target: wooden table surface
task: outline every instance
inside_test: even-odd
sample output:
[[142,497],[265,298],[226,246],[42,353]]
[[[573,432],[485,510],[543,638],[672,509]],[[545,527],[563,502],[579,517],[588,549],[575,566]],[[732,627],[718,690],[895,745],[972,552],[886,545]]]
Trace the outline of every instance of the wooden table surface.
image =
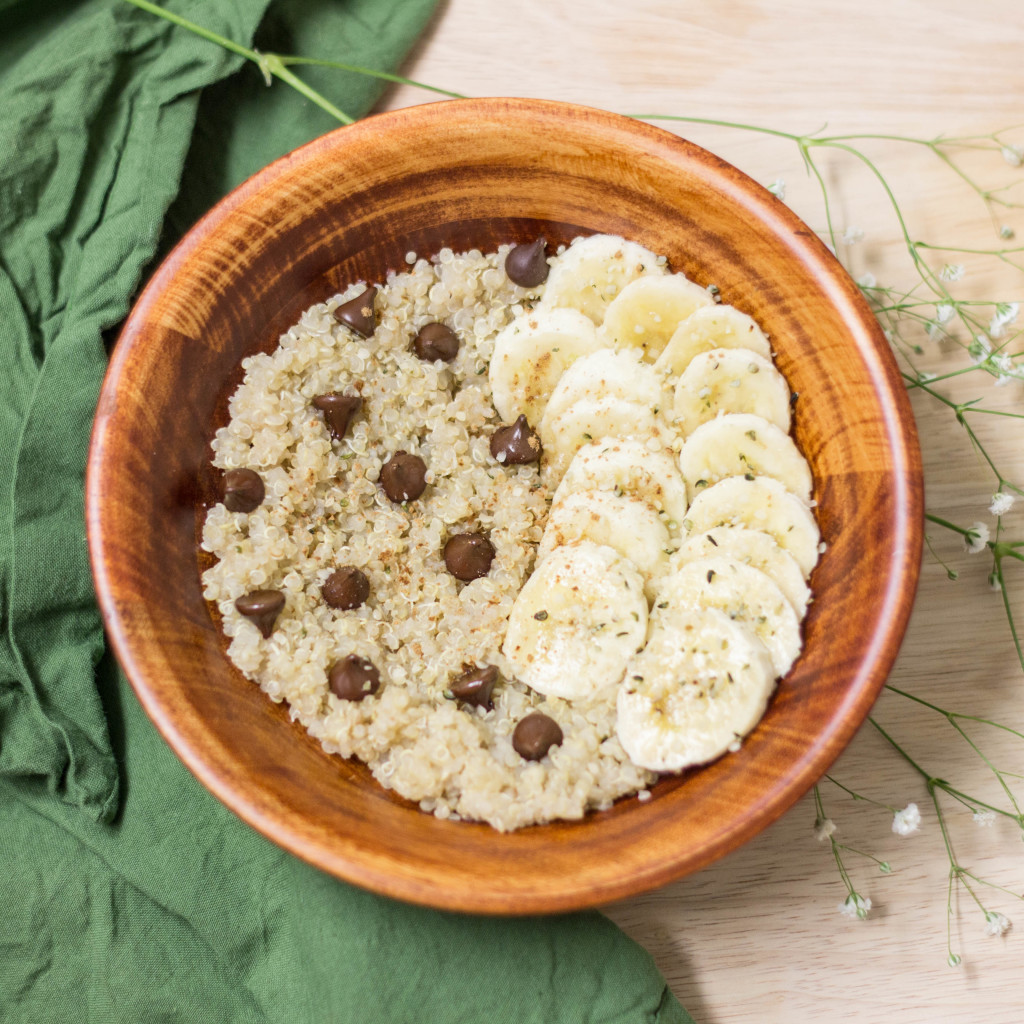
[[[1024,122],[1024,13],[1019,0],[864,0],[856,5],[827,0],[638,0],[626,5],[600,0],[515,0],[505,5],[449,0],[403,71],[411,77],[472,95],[515,95],[562,99],[624,112],[659,112],[750,123],[794,132],[885,133],[923,137],[985,133]],[[827,781],[821,793],[843,841],[892,863],[892,875],[851,853],[846,861],[856,886],[874,902],[866,922],[841,917],[836,907],[846,895],[828,846],[814,838],[815,808],[810,794],[761,836],[710,868],[666,888],[607,908],[607,913],[650,951],[675,992],[700,1024],[804,1021],[1017,1023],[1024,1020],[1024,905],[1011,895],[977,886],[987,906],[1019,922],[1002,938],[986,937],[983,916],[963,889],[953,896],[952,940],[964,963],[956,969],[946,964],[946,899],[949,864],[933,806],[922,780],[868,724],[831,771],[836,780],[888,805],[918,804],[924,818],[919,832],[905,839],[892,834],[890,812],[851,800]],[[1024,683],[998,596],[986,583],[992,560],[966,554],[958,538],[939,527],[928,528],[935,550],[961,577],[953,583],[934,556],[926,554],[914,615],[891,683],[952,710],[995,717],[1024,731]],[[863,142],[863,147],[894,184],[914,239],[988,249],[1000,243],[982,203],[934,155],[897,142]],[[996,522],[987,510],[995,481],[948,408],[921,392],[913,397],[925,460],[928,511],[964,525]],[[880,283],[909,285],[914,279],[883,191],[854,160],[837,153],[823,160],[838,228],[863,228],[865,239],[847,252],[855,275],[872,272]],[[887,692],[874,716],[927,771],[982,799],[1001,800],[989,770],[941,716]],[[763,183],[786,180],[786,201],[817,230],[825,227],[821,204],[791,142],[731,129],[684,125],[678,132],[729,160]],[[1024,843],[1009,819],[981,828],[949,797],[942,799],[956,855],[974,873],[1021,893],[1024,889]],[[973,422],[1005,476],[1024,485],[1024,421],[980,415]],[[955,291],[958,298],[1024,300],[1024,274],[977,259]],[[1024,411],[1024,384],[995,389],[976,371],[937,386],[941,393],[960,401],[984,395],[988,407]],[[985,751],[998,767],[1024,774],[1024,739],[978,730]],[[967,152],[969,170],[990,187],[1024,179],[997,154]],[[945,373],[967,363],[960,349],[928,343],[923,366]],[[1007,574],[1018,616],[1024,626],[1024,565],[1009,564]],[[382,109],[422,102],[431,97],[407,86],[386,95]],[[1012,537],[1024,539],[1024,500],[1003,521]],[[1024,240],[1024,215],[1013,209],[998,216]],[[1008,137],[1024,144],[1024,125]]]

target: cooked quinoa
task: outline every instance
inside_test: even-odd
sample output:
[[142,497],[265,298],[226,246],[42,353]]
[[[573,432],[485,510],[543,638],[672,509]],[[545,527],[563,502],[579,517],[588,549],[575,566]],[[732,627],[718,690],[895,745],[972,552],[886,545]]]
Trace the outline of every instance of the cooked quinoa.
[[[543,292],[514,286],[501,268],[508,246],[493,254],[440,252],[432,262],[409,255],[410,270],[389,276],[377,299],[378,327],[368,340],[336,322],[332,311],[365,289],[362,283],[306,311],[273,352],[244,360],[245,379],[230,401],[230,421],[213,440],[215,467],[256,469],[266,486],[265,501],[248,514],[213,505],[204,524],[202,547],[218,559],[203,575],[204,594],[220,611],[232,662],[333,753],[364,760],[380,783],[440,817],[482,820],[503,831],[554,819],[574,819],[627,793],[643,791],[657,776],[630,763],[615,735],[615,687],[586,700],[546,699],[515,680],[501,647],[513,602],[533,568],[551,497],[534,464],[500,466],[489,452],[490,435],[501,424],[492,404],[487,368],[496,334]],[[462,584],[447,570],[441,553],[448,538],[462,532],[485,532],[497,552],[488,575]],[[421,498],[401,505],[388,500],[378,482],[382,464],[399,449],[421,457],[427,466],[427,487]],[[329,691],[327,673],[332,664],[350,654],[368,659],[380,670],[380,691],[360,701],[340,700]],[[515,723],[538,708],[559,723],[565,738],[540,761],[525,761],[511,746]],[[325,604],[320,587],[335,569],[354,565],[369,578],[370,598],[359,608],[342,612]],[[493,711],[457,702],[445,693],[453,679],[471,666],[499,668]],[[342,441],[334,440],[311,400],[322,393],[359,391],[363,404]],[[451,363],[421,361],[410,348],[418,328],[437,320],[456,330],[461,347]],[[285,594],[285,606],[268,639],[234,607],[237,597],[269,587]]]

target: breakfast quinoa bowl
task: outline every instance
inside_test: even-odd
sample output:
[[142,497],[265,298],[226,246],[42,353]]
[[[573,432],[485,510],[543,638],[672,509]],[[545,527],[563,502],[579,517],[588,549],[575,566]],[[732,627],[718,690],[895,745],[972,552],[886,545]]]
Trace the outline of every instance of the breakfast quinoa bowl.
[[[725,520],[707,534],[688,517],[686,486],[701,491],[734,473],[779,475],[777,453],[762,465],[743,452],[735,469],[682,471],[676,466],[708,462],[700,435],[734,421],[778,434],[801,475],[807,468],[786,434],[755,411],[790,427],[790,394],[755,323],[636,244],[599,234],[563,247],[548,261],[544,240],[487,254],[442,249],[432,261],[408,253],[404,269],[378,287],[359,283],[306,311],[273,351],[244,360],[245,379],[229,402],[230,421],[213,440],[214,463],[224,474],[224,496],[204,518],[202,548],[218,560],[203,573],[204,594],[220,611],[232,661],[332,753],[364,761],[379,782],[441,818],[484,820],[501,831],[605,809],[626,793],[646,798],[659,770],[684,768],[735,749],[763,712],[777,675],[784,675],[799,651],[798,618],[770,576],[801,590],[800,617],[810,596],[787,546],[793,526],[776,543],[763,510],[756,531]],[[662,599],[695,559],[709,591],[733,572],[776,595],[770,615],[747,615],[748,595],[696,620],[676,636],[678,610]],[[660,645],[661,692],[638,697],[637,653]],[[581,579],[556,625],[558,576]],[[770,671],[766,652],[787,629],[792,652]],[[680,660],[681,651],[702,629],[708,636],[693,665]],[[684,611],[716,606],[715,594],[688,594]],[[583,621],[611,584],[615,588],[599,622]],[[816,560],[817,530],[806,510],[812,533],[806,573]],[[747,428],[741,446],[753,453],[758,433]],[[685,700],[673,722],[663,702]],[[692,421],[684,439],[676,412]],[[742,568],[730,559],[742,542]],[[566,415],[587,421],[567,429]]]

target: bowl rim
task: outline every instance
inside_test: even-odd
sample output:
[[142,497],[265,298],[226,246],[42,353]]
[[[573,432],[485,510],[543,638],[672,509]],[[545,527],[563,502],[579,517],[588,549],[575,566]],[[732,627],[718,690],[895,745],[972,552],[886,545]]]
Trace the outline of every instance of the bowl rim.
[[[150,720],[193,775],[222,803],[278,846],[336,877],[381,894],[440,909],[510,915],[557,912],[596,906],[652,889],[705,867],[762,831],[801,798],[837,758],[867,717],[897,656],[911,612],[919,575],[924,523],[922,464],[910,402],[882,331],[856,285],[820,239],[793,212],[747,175],[708,151],[663,128],[596,108],[547,100],[491,97],[438,101],[380,113],[332,131],[273,161],[220,200],[175,246],[149,280],[124,323],[104,379],[90,440],[85,486],[88,549],[99,605],[114,653]],[[809,745],[799,771],[757,805],[743,821],[719,832],[715,840],[682,856],[660,859],[623,878],[608,877],[603,884],[511,900],[505,895],[434,893],[429,885],[390,873],[379,861],[350,850],[344,854],[285,824],[258,799],[229,783],[205,759],[149,685],[118,607],[118,584],[109,567],[102,525],[104,446],[118,378],[154,304],[190,254],[202,248],[205,236],[248,200],[309,159],[340,146],[359,146],[361,138],[422,120],[455,114],[496,116],[511,107],[538,116],[585,120],[628,146],[643,145],[675,162],[692,163],[695,158],[722,177],[715,182],[756,204],[773,233],[786,233],[790,247],[828,283],[828,300],[848,313],[875,342],[869,351],[861,351],[876,391],[893,464],[890,474],[897,512],[889,574],[879,608],[885,626],[877,631],[826,728]]]

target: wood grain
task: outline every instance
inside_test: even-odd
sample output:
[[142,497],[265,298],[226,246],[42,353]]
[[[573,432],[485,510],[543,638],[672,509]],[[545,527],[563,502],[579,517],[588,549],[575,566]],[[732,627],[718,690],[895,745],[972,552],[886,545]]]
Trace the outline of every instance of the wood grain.
[[[465,0],[450,0],[404,74],[474,95],[527,95],[575,101],[619,111],[658,111],[761,125],[793,131],[878,132],[925,137],[982,133],[1024,121],[1024,23],[1017,0],[992,0],[970,6],[948,0],[824,4],[817,0],[742,0],[731,4],[638,0],[627,8],[607,0],[580,5],[564,0],[531,0],[482,8]],[[827,784],[822,792],[845,841],[891,861],[895,873],[883,877],[869,862],[851,858],[854,880],[875,902],[866,922],[841,919],[835,907],[845,893],[828,850],[811,836],[815,810],[809,798],[743,848],[682,882],[610,907],[609,914],[646,946],[700,1024],[785,1024],[807,1020],[869,1024],[1016,1024],[1024,1018],[1020,902],[1005,894],[982,889],[984,901],[1014,919],[1017,927],[1001,939],[985,937],[980,912],[964,894],[954,901],[952,940],[965,962],[957,971],[945,966],[947,855],[922,781],[866,726],[833,769],[837,779],[893,806],[916,800],[925,814],[921,832],[903,840],[890,833],[888,812],[848,800]],[[897,685],[952,709],[994,717],[1024,731],[1021,675],[999,600],[985,582],[991,563],[965,553],[957,537],[930,529],[937,554],[960,575],[955,583],[931,555],[925,559],[915,611],[892,678]],[[913,238],[987,249],[997,241],[983,207],[940,162],[896,141],[863,144],[896,188]],[[959,523],[995,522],[986,510],[995,482],[948,410],[919,393],[913,403],[923,450],[929,510]],[[863,243],[843,253],[858,274],[871,271],[881,283],[914,283],[886,196],[854,160],[840,156],[823,162],[840,230],[854,224],[867,231]],[[877,717],[925,767],[994,802],[1002,799],[986,766],[938,715],[886,694],[876,707]],[[785,179],[786,201],[816,230],[826,227],[816,187],[787,141],[705,125],[679,125],[675,130],[726,158],[764,183]],[[946,800],[953,845],[962,862],[994,881],[1021,893],[1021,843],[1011,822],[978,829],[967,812]],[[973,422],[1000,469],[1019,484],[1024,478],[1022,433],[1001,417],[987,416]],[[967,258],[968,273],[956,292],[962,298],[1024,299],[1018,274]],[[942,384],[941,392],[957,402],[985,395],[987,405],[1020,412],[1020,387],[992,391],[969,374]],[[968,153],[968,170],[988,187],[1021,179],[996,156]],[[1020,741],[989,731],[978,736],[995,764],[1022,772]],[[955,348],[930,346],[921,367],[946,374],[965,363]],[[424,101],[424,93],[403,87],[387,93],[385,109]],[[1024,575],[1008,568],[1012,605],[1024,621]],[[1005,520],[1010,536],[1024,538],[1024,514],[1018,506]],[[1024,237],[1021,210],[1002,210],[997,216]]]
[[[521,914],[593,905],[658,886],[707,864],[754,836],[800,797],[849,741],[873,702],[895,657],[912,603],[920,556],[922,500],[919,455],[906,396],[884,339],[853,283],[787,207],[723,161],[658,129],[590,109],[518,99],[436,104],[387,114],[325,137],[275,164],[224,201],[182,242],[150,283],[124,328],[104,386],[89,463],[87,515],[98,594],[115,650],[148,713],[187,765],[225,803],[280,845],[344,879],[402,899],[458,910]],[[502,835],[483,825],[437,820],[381,789],[360,767],[327,756],[228,663],[217,627],[201,598],[195,549],[196,495],[209,502],[217,495],[208,446],[242,356],[269,345],[305,304],[356,278],[380,281],[412,249],[421,254],[528,238],[541,228],[556,245],[582,230],[618,233],[636,239],[753,316],[774,340],[778,363],[796,392],[795,435],[810,461],[826,550],[812,578],[816,598],[805,625],[805,652],[782,684],[762,723],[736,755],[655,787],[651,801],[623,800],[603,815]]]

